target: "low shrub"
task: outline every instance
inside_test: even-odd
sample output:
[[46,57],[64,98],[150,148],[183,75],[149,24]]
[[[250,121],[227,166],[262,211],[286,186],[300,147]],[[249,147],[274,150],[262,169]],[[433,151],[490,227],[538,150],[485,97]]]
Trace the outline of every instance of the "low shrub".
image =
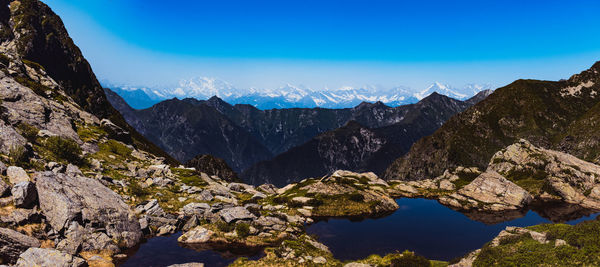
[[230,232],[235,229],[234,226],[235,225],[231,225],[223,221],[217,221],[219,222],[215,223],[216,226],[219,231],[224,232]]
[[17,127],[17,128],[20,132],[20,134],[30,142],[35,143],[39,129],[29,124],[25,123],[20,123]]
[[424,257],[408,251],[404,251],[406,252],[403,252],[401,257],[395,258],[391,260],[391,267],[427,267],[431,266],[431,264],[429,260]]
[[250,231],[250,225],[246,223],[238,223],[235,228],[238,237],[244,238],[248,236]]
[[9,151],[9,155],[11,165],[14,165],[24,167],[28,164],[29,160],[29,152],[22,146],[13,146]]
[[45,144],[46,149],[51,153],[55,160],[68,163],[80,164],[81,162],[80,153],[81,155],[81,149],[77,143],[73,140],[57,136],[53,136],[46,139]]
[[361,194],[357,192],[356,192],[349,194],[349,198],[351,201],[358,202],[362,202],[364,200],[364,196]]
[[139,197],[143,197],[147,195],[149,195],[149,191],[145,189],[136,182],[131,182],[129,186],[129,193],[134,196]]

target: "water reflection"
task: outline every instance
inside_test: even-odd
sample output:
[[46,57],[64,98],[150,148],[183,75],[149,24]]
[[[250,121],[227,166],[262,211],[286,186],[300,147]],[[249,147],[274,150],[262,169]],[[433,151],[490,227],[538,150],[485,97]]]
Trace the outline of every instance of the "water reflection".
[[361,221],[352,221],[339,218],[320,221],[308,227],[307,232],[318,235],[321,242],[329,246],[335,257],[345,260],[360,259],[372,254],[385,254],[397,251],[411,250],[431,259],[448,260],[461,256],[480,247],[494,237],[507,226],[528,226],[542,223],[561,222],[574,224],[584,220],[593,219],[596,213],[569,205],[547,204],[543,206],[536,206],[531,210],[492,213],[470,212],[464,214],[445,207],[434,200],[405,198],[396,200],[400,207],[396,212],[387,217],[375,219],[365,219]]
[[129,257],[123,263],[117,264],[120,266],[129,266],[133,267],[142,266],[154,267],[193,262],[200,262],[205,264],[205,266],[226,266],[240,257],[247,257],[251,259],[257,259],[263,256],[262,250],[256,250],[250,251],[227,247],[191,246],[180,246],[176,239],[183,233],[178,233],[173,235],[162,237],[154,237],[149,239],[135,248],[128,252]]

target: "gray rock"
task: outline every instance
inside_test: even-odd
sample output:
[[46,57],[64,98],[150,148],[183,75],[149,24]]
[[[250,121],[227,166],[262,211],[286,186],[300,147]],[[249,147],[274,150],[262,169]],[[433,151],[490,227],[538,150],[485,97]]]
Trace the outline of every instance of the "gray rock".
[[215,198],[214,197],[208,190],[204,190],[199,194],[200,198],[198,199],[205,201],[211,201]]
[[351,262],[352,263],[348,263],[343,266],[345,267],[372,267],[372,265],[367,264],[363,263]]
[[82,259],[59,251],[54,249],[30,248],[22,254],[20,256],[16,264],[17,267],[43,266],[64,267],[80,267],[87,266],[87,263]]
[[112,136],[118,139],[125,138],[129,135],[129,132],[118,126],[107,119],[102,119],[100,123],[103,128]]
[[27,143],[26,139],[16,132],[14,128],[10,126],[5,124],[3,120],[0,120],[0,152],[5,154],[9,154],[11,149],[18,147],[23,147]]
[[170,265],[167,267],[204,267],[204,264],[202,263],[185,263],[183,264],[178,264]]
[[0,216],[0,221],[6,223],[8,223],[14,225],[23,225],[29,223],[39,222],[41,217],[39,213],[35,210],[31,209],[27,209],[17,208],[12,211],[9,216]]
[[126,247],[132,247],[140,241],[142,234],[139,223],[134,214],[122,200],[120,196],[96,180],[84,177],[75,177],[60,173],[56,174],[52,172],[42,172],[36,174],[36,184],[40,206],[49,223],[56,232],[60,232],[70,225],[72,221],[86,222],[85,227],[103,229],[107,235]]
[[13,198],[14,203],[17,208],[30,208],[36,204],[37,196],[36,188],[34,184],[30,182],[26,181],[24,182],[20,182],[14,185],[11,191]]
[[165,214],[164,210],[161,208],[156,199],[153,199],[145,205],[144,205],[143,209],[148,215],[157,216],[164,216]]
[[1,161],[0,162],[0,175],[6,175],[7,166]]
[[275,185],[271,184],[264,184],[257,187],[261,190],[268,194],[274,194],[276,193],[278,189]]
[[191,230],[185,233],[178,238],[178,242],[183,243],[191,244],[204,243],[209,241],[213,234],[213,232],[203,227],[197,226],[199,227],[194,228]]
[[11,188],[4,180],[0,178],[0,197],[4,197],[9,191],[10,193]]
[[532,201],[532,196],[525,190],[513,183],[494,171],[488,170],[480,175],[469,184],[464,187],[457,192],[447,197],[439,198],[442,204],[454,206],[464,209],[480,209],[492,211],[509,210],[515,210],[523,207]]
[[252,200],[256,200],[263,199],[267,197],[264,193],[258,192],[256,192],[251,198]]
[[26,182],[30,181],[30,178],[23,168],[15,166],[9,166],[6,172],[10,183],[12,184],[16,184],[22,182]]
[[197,216],[201,218],[203,217],[206,211],[210,210],[211,206],[206,203],[189,203],[183,207],[183,213],[188,216],[196,215]]
[[83,174],[78,167],[72,164],[68,164],[65,171],[65,174],[72,176],[83,176]]
[[195,215],[193,215],[185,224],[182,229],[184,231],[188,231],[193,228],[197,226],[198,226],[199,222],[197,216]]
[[20,254],[24,252],[31,247],[39,247],[40,243],[37,239],[20,233],[10,229],[4,228],[0,228],[0,260],[4,263],[14,264],[17,260]]
[[256,219],[256,216],[249,212],[246,208],[237,206],[239,207],[237,207],[227,208],[220,211],[219,213],[221,217],[224,221],[228,223],[233,222],[239,220],[252,220]]
[[87,234],[87,230],[82,227],[78,222],[72,221],[68,229],[64,232],[65,239],[62,240],[57,244],[56,249],[65,252],[69,254],[77,254],[80,250],[86,234]]
[[242,192],[248,189],[252,189],[252,186],[246,184],[240,183],[230,183],[228,186],[229,190],[235,191],[238,192]]

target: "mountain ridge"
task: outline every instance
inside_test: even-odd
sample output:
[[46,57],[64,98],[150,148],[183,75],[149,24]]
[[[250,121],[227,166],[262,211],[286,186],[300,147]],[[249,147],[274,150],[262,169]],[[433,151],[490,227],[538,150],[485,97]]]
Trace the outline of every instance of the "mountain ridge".
[[[567,80],[555,81],[544,81],[521,79],[497,90],[484,100],[459,115],[452,118],[431,136],[426,137],[416,143],[408,154],[394,162],[386,172],[385,179],[424,179],[438,176],[446,169],[450,169],[460,166],[470,166],[484,168],[493,154],[500,149],[523,138],[540,147],[560,150],[592,162],[598,162],[598,154],[592,151],[597,151],[599,144],[592,138],[595,126],[590,119],[598,116],[598,95],[600,78],[599,71],[600,65],[597,61],[591,68],[573,76]],[[581,129],[582,125],[588,128]]]
[[[488,92],[481,92],[479,96],[474,97],[471,101],[459,101],[440,94],[434,93],[415,104],[403,106],[402,118],[396,122],[368,127],[352,119],[341,127],[320,134],[305,143],[292,148],[276,156],[270,160],[259,162],[247,169],[240,175],[244,181],[254,184],[271,183],[280,186],[311,177],[319,177],[330,174],[339,169],[361,172],[369,171],[378,174],[383,173],[388,166],[396,158],[404,154],[415,141],[434,132],[442,123],[455,114],[462,111],[472,105],[471,103],[483,97]],[[354,107],[358,110],[366,108],[376,112],[378,108],[390,108],[384,105],[369,104]]]

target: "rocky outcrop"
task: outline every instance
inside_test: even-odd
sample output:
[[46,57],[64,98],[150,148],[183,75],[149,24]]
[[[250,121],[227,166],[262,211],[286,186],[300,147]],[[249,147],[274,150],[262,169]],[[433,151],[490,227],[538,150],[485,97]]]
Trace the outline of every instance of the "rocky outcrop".
[[600,166],[587,162],[565,153],[536,147],[526,140],[522,140],[494,154],[488,168],[497,172],[516,182],[522,184],[529,191],[540,199],[557,200],[572,204],[576,204],[586,208],[600,209]]
[[439,200],[442,204],[462,209],[476,209],[494,211],[498,211],[516,209],[521,209],[531,202],[532,198],[528,192],[505,178],[499,174],[493,171],[486,171],[480,175],[470,183],[456,192],[448,196],[441,197]]
[[37,239],[20,233],[10,229],[4,228],[0,228],[0,259],[2,263],[14,264],[18,259],[20,254],[24,252],[31,247],[39,247],[40,243]]
[[132,247],[140,241],[142,235],[138,220],[130,209],[122,200],[120,196],[94,179],[76,176],[71,176],[61,173],[43,172],[36,175],[36,185],[39,197],[40,206],[53,229],[58,232],[65,231],[71,223],[75,222],[86,228],[97,229],[103,229],[109,237],[117,241],[117,244],[127,247]]
[[379,216],[395,211],[398,207],[397,203],[391,197],[386,189],[389,185],[373,173],[357,173],[349,171],[338,170],[331,175],[320,179],[306,179],[296,184],[291,184],[278,190],[274,200],[280,203],[284,203],[291,207],[297,207],[299,213],[311,217],[342,217]]
[[82,258],[76,257],[59,251],[54,249],[34,248],[30,248],[18,257],[19,258],[15,266],[18,267],[41,266],[66,267],[83,267],[88,265]]
[[531,202],[558,202],[588,209],[600,210],[600,189],[600,166],[584,161],[565,153],[536,147],[526,140],[521,140],[497,152],[490,161],[487,170],[482,173],[476,168],[469,168],[459,167],[452,171],[445,171],[443,175],[436,178],[417,181],[400,181],[394,180],[389,191],[395,196],[426,197],[437,198],[443,204],[462,210],[491,211],[506,211],[526,208]]

